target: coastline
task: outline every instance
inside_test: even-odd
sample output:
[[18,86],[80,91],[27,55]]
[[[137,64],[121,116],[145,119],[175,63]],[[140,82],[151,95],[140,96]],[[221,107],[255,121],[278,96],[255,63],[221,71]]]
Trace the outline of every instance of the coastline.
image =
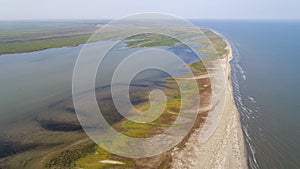
[[[226,76],[226,88],[223,96],[224,96],[226,102],[220,103],[219,107],[225,104],[224,111],[220,119],[215,119],[212,116],[212,120],[216,120],[219,122],[214,132],[210,135],[208,135],[208,139],[204,142],[200,142],[201,136],[203,132],[203,124],[199,122],[197,127],[196,125],[187,138],[172,150],[166,154],[161,155],[156,157],[137,160],[134,160],[138,166],[150,167],[154,162],[159,163],[163,161],[167,161],[167,163],[162,163],[161,167],[176,168],[228,168],[228,169],[235,168],[242,168],[240,169],[248,168],[246,158],[246,151],[240,122],[240,118],[233,97],[233,90],[230,77],[231,75],[231,68],[230,62],[232,58],[232,50],[230,44],[223,38],[222,39],[227,45],[225,49],[228,51],[220,61]],[[200,109],[200,114],[205,113],[217,105],[207,105]],[[43,160],[44,163],[52,157],[48,157]],[[220,37],[222,36],[214,31],[212,31]],[[208,78],[207,76],[203,76],[203,78]],[[214,67],[210,68],[214,70]],[[57,152],[51,155],[55,155]]]
[[[200,108],[200,115],[204,117],[199,118],[195,125],[186,138],[177,146],[172,150],[156,157],[137,160],[133,160],[137,165],[152,167],[154,162],[161,163],[161,167],[169,167],[170,165],[174,168],[199,168],[199,166],[205,166],[205,168],[233,168],[236,166],[243,166],[245,160],[240,156],[245,154],[243,143],[243,137],[239,120],[239,115],[235,107],[232,90],[231,81],[228,81],[226,88],[226,97],[224,94],[224,98],[228,98],[226,104],[226,113],[223,113],[223,118],[217,120],[220,124],[216,130],[218,134],[208,135],[209,140],[205,144],[199,143],[199,137],[202,132],[203,122],[207,114],[206,113],[213,107],[210,105],[206,105]],[[34,162],[31,160],[25,165],[32,163],[34,165],[38,164],[39,168],[43,168],[53,157],[57,157],[61,153],[79,147],[84,143],[88,143],[88,138],[84,138],[62,148],[59,146],[49,151],[47,149],[47,156],[36,158]],[[221,62],[222,63],[221,67],[226,69],[226,75],[229,76],[231,71],[229,62],[232,58],[231,48],[229,43],[216,32],[212,31],[219,36],[217,40],[222,40],[227,43],[226,52]],[[197,80],[204,80],[209,78],[208,74],[203,74],[196,77]],[[225,160],[223,165],[223,157],[227,157],[229,153],[233,155],[230,160]],[[205,96],[207,99],[211,96],[209,94],[205,95],[202,94],[201,97]],[[224,146],[224,144],[230,145],[232,147]],[[236,152],[233,153],[229,150],[233,150]],[[246,167],[235,167],[238,168],[248,168]],[[226,141],[222,140],[226,137]],[[205,160],[200,158],[205,157]],[[226,125],[228,124],[235,124],[233,125]],[[232,127],[234,129],[230,132]],[[229,49],[229,55],[227,55]],[[228,152],[225,155],[224,152]],[[98,164],[98,161],[94,162]]]
[[0,53],[0,56],[7,55],[19,54],[26,53],[31,53],[35,52],[44,51],[50,49],[56,49],[70,47],[77,47],[83,44],[86,44],[86,42],[81,42],[83,43],[69,44],[63,45],[51,47],[47,47],[43,48],[35,49],[23,51],[13,52],[4,53]]
[[244,168],[248,168],[247,161],[247,154],[245,142],[241,124],[240,115],[234,100],[234,95],[232,82],[231,77],[231,65],[230,63],[233,58],[233,55],[232,48],[228,40],[224,39],[227,45],[227,47],[229,51],[227,63],[227,67],[228,69],[227,71],[229,79],[230,79],[228,83],[228,88],[230,92],[229,95],[231,95],[230,101],[231,101],[233,105],[232,105],[234,110],[233,110],[235,114],[235,119],[237,123],[237,132],[239,147],[242,157],[241,159],[244,166],[241,167]]
[[[221,118],[216,128],[210,136],[204,141],[206,142],[201,143],[200,139],[203,127],[203,126],[195,130],[195,131],[187,141],[185,146],[182,150],[174,149],[172,152],[172,168],[200,168],[216,168],[238,168],[243,169],[248,168],[247,161],[247,157],[245,145],[241,125],[240,116],[235,104],[233,96],[233,90],[231,78],[231,67],[230,62],[233,58],[232,49],[228,41],[223,38],[227,45],[228,54],[223,61],[226,78],[225,105],[223,113]],[[222,37],[214,31],[213,32]]]

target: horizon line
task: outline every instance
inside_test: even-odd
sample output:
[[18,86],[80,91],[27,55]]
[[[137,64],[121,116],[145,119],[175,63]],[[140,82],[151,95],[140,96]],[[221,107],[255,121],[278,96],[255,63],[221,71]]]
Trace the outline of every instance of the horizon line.
[[[194,20],[213,21],[300,21],[300,18],[294,19],[276,18],[262,18],[258,19],[254,18],[185,18],[183,19],[190,20]],[[57,19],[51,18],[39,19],[27,18],[25,19],[0,19],[0,22],[7,21],[111,21],[119,19],[117,18],[114,19],[110,18],[98,18],[100,19],[93,18],[87,19],[83,19],[77,18],[79,19],[71,18],[67,18],[61,19],[63,18]]]

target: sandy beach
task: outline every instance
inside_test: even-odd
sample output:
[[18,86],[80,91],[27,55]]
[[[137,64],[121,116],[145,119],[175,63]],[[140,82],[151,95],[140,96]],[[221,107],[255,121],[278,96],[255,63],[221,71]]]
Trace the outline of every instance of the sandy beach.
[[[234,102],[233,95],[233,91],[231,81],[231,68],[229,63],[232,58],[232,50],[230,44],[226,41],[229,55],[220,61],[225,71],[226,85],[222,95],[224,96],[222,100],[217,102],[211,106],[211,109],[207,118],[207,122],[202,126],[194,131],[194,132],[186,143],[184,148],[179,150],[175,148],[172,152],[172,161],[171,168],[188,168],[226,169],[243,169],[247,168],[246,151],[240,121],[239,113]],[[219,111],[223,109],[223,113]]]

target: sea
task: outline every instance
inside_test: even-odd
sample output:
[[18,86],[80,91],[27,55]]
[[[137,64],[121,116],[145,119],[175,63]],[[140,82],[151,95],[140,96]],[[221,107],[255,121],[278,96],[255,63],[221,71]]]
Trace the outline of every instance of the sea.
[[235,102],[239,111],[242,125],[247,152],[249,169],[293,169],[300,168],[300,103],[299,99],[300,95],[300,21],[251,21],[197,21],[193,20],[194,24],[212,29],[224,36],[230,43],[233,49],[232,72],[232,82],[234,90],[234,96]]

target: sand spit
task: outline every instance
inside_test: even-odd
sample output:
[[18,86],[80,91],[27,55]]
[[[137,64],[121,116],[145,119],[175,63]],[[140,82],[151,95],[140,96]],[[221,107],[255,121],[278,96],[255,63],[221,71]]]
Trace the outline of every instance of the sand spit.
[[[172,152],[172,159],[171,168],[181,168],[210,169],[243,169],[247,168],[246,155],[244,141],[240,121],[239,114],[234,103],[232,87],[230,78],[231,70],[229,61],[232,59],[232,51],[229,43],[226,41],[229,52],[228,56],[220,60],[221,66],[225,72],[225,89],[216,87],[212,90],[216,97],[224,98],[214,101],[205,123],[202,127],[195,130],[194,132],[186,143],[184,149],[179,149],[175,148]],[[218,73],[214,74],[210,73],[211,78],[218,76]],[[211,70],[215,69],[213,66]]]

